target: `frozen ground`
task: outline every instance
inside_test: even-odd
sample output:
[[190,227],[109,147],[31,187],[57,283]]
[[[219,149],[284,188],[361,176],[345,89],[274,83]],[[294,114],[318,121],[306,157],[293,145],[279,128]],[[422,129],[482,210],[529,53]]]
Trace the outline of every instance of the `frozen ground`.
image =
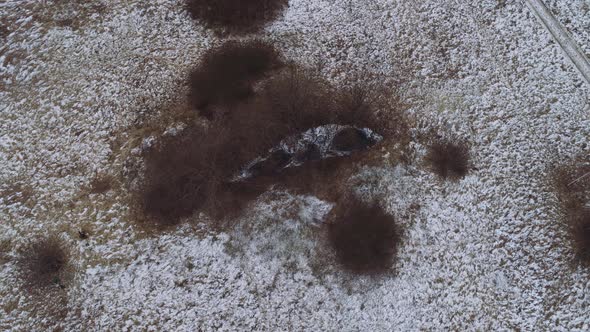
[[[282,192],[267,196],[234,230],[219,234],[202,227],[185,225],[165,235],[151,236],[138,232],[130,219],[122,185],[105,194],[87,194],[86,186],[98,174],[121,175],[127,152],[137,145],[137,130],[143,119],[155,117],[184,93],[183,78],[202,52],[220,39],[192,22],[181,8],[181,0],[131,1],[60,2],[58,12],[46,2],[9,0],[0,3],[0,212],[0,330],[44,331],[55,324],[65,330],[270,330],[342,330],[346,331],[467,330],[583,331],[590,329],[590,270],[570,265],[572,254],[564,243],[564,231],[558,221],[555,199],[546,186],[546,170],[560,159],[590,151],[590,90],[528,8],[520,1],[291,0],[284,17],[261,34],[278,43],[288,57],[316,67],[335,83],[350,84],[351,78],[385,82],[400,89],[410,107],[407,114],[416,120],[415,137],[430,130],[467,139],[471,143],[476,169],[459,183],[441,183],[421,165],[424,146],[418,141],[412,145],[415,157],[408,167],[392,165],[385,158],[382,167],[366,168],[349,181],[359,192],[380,198],[403,226],[406,237],[395,273],[374,279],[350,277],[330,268],[318,269],[318,229],[306,222],[321,219],[330,206],[312,197],[293,197]],[[19,291],[14,258],[31,237],[48,233],[57,234],[72,247],[78,272],[76,282],[66,291],[67,316],[51,320],[32,297]],[[589,43],[586,16],[571,6],[588,3],[583,1],[547,1],[587,53]],[[76,238],[80,227],[90,231],[88,241]]]

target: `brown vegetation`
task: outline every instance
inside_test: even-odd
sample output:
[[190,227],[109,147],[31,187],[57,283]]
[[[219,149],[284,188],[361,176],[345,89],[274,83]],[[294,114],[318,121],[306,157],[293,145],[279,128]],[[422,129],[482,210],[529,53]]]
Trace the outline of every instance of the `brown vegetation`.
[[281,65],[280,53],[270,44],[259,39],[245,42],[237,41],[229,41],[220,46],[206,52],[197,67],[190,75],[190,98],[192,106],[204,117],[212,119],[219,108],[225,109],[233,107],[238,103],[252,96],[253,92],[253,84],[262,78],[270,71]]
[[383,209],[376,205],[368,205],[355,198],[340,203],[332,212],[331,220],[328,226],[329,241],[335,252],[338,262],[346,269],[354,273],[371,274],[381,273],[390,269],[395,259],[401,239],[400,231],[393,217],[387,214]]
[[[320,160],[319,150],[309,149],[304,156],[296,156],[306,161],[303,166],[285,169],[289,156],[280,151],[271,154],[265,162],[259,164],[252,170],[255,176],[237,181],[236,177],[246,165],[261,156],[265,156],[282,140],[315,127],[331,124],[369,126],[378,131],[384,129],[382,134],[401,133],[405,127],[397,109],[389,109],[392,121],[375,120],[377,103],[368,94],[360,90],[338,91],[308,71],[290,65],[276,72],[256,86],[256,92],[245,99],[234,100],[231,108],[213,108],[216,112],[206,113],[211,120],[203,125],[191,125],[180,134],[163,138],[158,145],[147,154],[144,186],[138,195],[141,215],[161,226],[175,225],[198,210],[217,218],[236,213],[271,186],[282,186],[299,191],[334,197],[342,175],[369,145],[356,129],[345,130],[337,140],[339,147],[355,152],[353,156]],[[249,69],[234,69],[242,77],[249,77],[246,81],[251,82],[250,78],[263,76],[272,61],[263,61]],[[233,94],[226,91],[215,95],[211,100],[221,100],[232,99]],[[214,63],[218,61],[212,58],[202,63]],[[222,109],[227,112],[217,112]]]
[[99,194],[107,192],[111,190],[113,186],[114,181],[115,181],[114,177],[109,175],[99,175],[95,177],[94,177],[90,183],[90,193],[97,194]]
[[426,161],[430,166],[434,173],[438,174],[441,178],[445,179],[458,180],[464,177],[468,173],[469,169],[470,156],[468,147],[464,142],[450,141],[441,141],[432,143],[426,156]]
[[590,208],[586,208],[583,213],[571,222],[570,229],[573,245],[580,261],[587,265],[590,265]]
[[560,205],[561,211],[568,229],[572,245],[578,258],[583,264],[590,265],[590,158],[579,158],[568,164],[563,165],[552,172],[551,176],[553,188],[557,195]]
[[24,282],[26,288],[32,290],[41,290],[53,287],[65,288],[71,277],[71,270],[69,267],[69,255],[62,242],[58,239],[54,237],[49,237],[36,240],[21,254],[18,263],[20,274]]
[[288,5],[288,0],[250,0],[246,1],[242,0],[186,0],[186,7],[193,19],[203,22],[206,26],[218,30],[224,30],[233,33],[241,34],[255,31],[261,28],[269,22],[279,17],[281,13]]

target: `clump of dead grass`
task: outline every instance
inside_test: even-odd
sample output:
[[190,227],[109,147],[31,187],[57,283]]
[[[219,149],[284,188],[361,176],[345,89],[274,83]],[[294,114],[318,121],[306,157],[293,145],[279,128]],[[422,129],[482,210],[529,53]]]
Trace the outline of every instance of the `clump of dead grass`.
[[0,38],[6,38],[10,33],[10,31],[7,26],[0,24]]

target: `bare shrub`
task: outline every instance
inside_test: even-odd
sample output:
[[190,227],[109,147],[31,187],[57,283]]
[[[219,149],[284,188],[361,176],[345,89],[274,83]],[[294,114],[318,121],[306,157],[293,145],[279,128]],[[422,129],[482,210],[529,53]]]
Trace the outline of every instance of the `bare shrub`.
[[[289,157],[276,152],[255,168],[256,177],[235,181],[236,177],[245,166],[260,156],[264,156],[282,140],[315,127],[331,124],[373,124],[377,126],[378,121],[373,119],[375,104],[368,98],[341,93],[310,72],[293,66],[287,66],[259,84],[251,97],[235,103],[229,113],[212,113],[211,120],[203,128],[192,124],[179,135],[165,137],[157,147],[146,156],[145,184],[139,196],[139,203],[143,216],[161,226],[172,226],[197,211],[204,211],[217,218],[237,213],[251,201],[272,186],[283,186],[302,192],[312,192],[325,197],[337,197],[339,182],[336,176],[343,176],[353,163],[363,156],[362,150],[368,146],[357,129],[352,129],[337,139],[341,147],[355,152],[354,156],[321,160],[319,152],[311,149],[302,158],[307,161],[303,166],[284,169]],[[245,70],[251,74],[239,76],[263,75],[261,70]],[[401,128],[401,121],[393,127]],[[259,69],[266,66],[253,66]]]
[[[299,134],[311,128],[333,124],[375,128],[389,139],[404,141],[408,138],[406,125],[397,104],[389,105],[360,88],[339,91],[309,71],[290,65],[263,83],[259,93],[249,106],[238,112],[234,112],[223,124],[229,127],[236,137],[242,151],[256,151],[238,159],[245,163],[265,153],[282,139]],[[306,161],[302,166],[283,169],[287,158],[278,151],[256,170],[257,177],[248,181],[248,185],[262,189],[277,185],[302,193],[312,194],[334,201],[340,197],[341,183],[355,170],[354,166],[370,154],[366,150],[372,143],[356,127],[351,127],[342,131],[335,137],[334,144],[344,150],[353,152],[352,155],[336,158],[321,159],[319,152],[312,149],[305,150],[305,155],[297,158]],[[376,117],[377,110],[384,111],[388,116]]]
[[264,83],[259,100],[264,106],[262,109],[273,113],[274,117],[282,120],[274,125],[280,125],[285,137],[302,132],[311,128],[336,122],[334,90],[329,84],[307,70],[290,65],[278,75],[276,75]]
[[18,263],[20,274],[24,282],[25,287],[32,290],[42,290],[53,287],[65,288],[72,277],[72,273],[69,262],[69,255],[63,243],[57,237],[48,237],[39,239],[32,243],[20,256]]
[[211,148],[206,136],[206,132],[199,128],[191,128],[179,136],[165,138],[160,145],[146,156],[146,170],[144,184],[138,198],[142,212],[150,222],[160,226],[172,226],[177,224],[181,218],[190,216],[194,211],[202,206],[208,198],[209,187],[218,179],[214,169],[210,169],[206,157]]
[[373,87],[364,88],[360,86],[354,86],[340,92],[337,96],[338,100],[338,106],[336,120],[338,124],[372,128],[377,131],[384,126],[376,119],[377,108],[385,106],[378,103],[378,97],[374,95],[370,91]]
[[378,274],[389,270],[394,262],[401,239],[401,233],[393,218],[377,205],[368,205],[355,198],[340,202],[333,210],[328,228],[328,236],[330,244],[335,252],[339,264],[347,270],[355,273],[368,274]]
[[261,28],[267,23],[279,17],[282,11],[288,4],[288,0],[250,0],[246,1],[242,0],[186,0],[186,7],[193,19],[200,21],[209,27],[219,30],[225,30],[234,33],[246,33],[255,31]]
[[441,178],[445,179],[458,180],[464,177],[468,173],[469,169],[470,156],[468,146],[464,142],[452,141],[446,141],[434,142],[429,148],[429,150],[426,156],[426,161],[430,166],[434,173],[438,174]]
[[184,218],[191,216],[196,211],[201,210],[217,217],[228,215],[240,209],[249,199],[255,190],[245,184],[231,182],[232,178],[246,162],[255,157],[261,150],[262,140],[257,141],[253,133],[248,135],[245,127],[240,131],[232,131],[231,127],[223,128],[215,126],[208,128],[194,126],[186,129],[178,136],[166,137],[158,147],[146,155],[146,168],[144,184],[139,193],[138,202],[144,221],[159,227],[175,226]]
[[552,187],[557,195],[565,225],[567,225],[572,246],[577,256],[581,263],[590,266],[590,158],[577,158],[570,162],[558,167],[551,172],[550,176]]
[[568,163],[560,166],[553,170],[550,176],[553,189],[557,194],[563,209],[569,213],[574,213],[574,211],[580,211],[586,203],[590,201],[590,159],[578,158]]
[[220,46],[206,52],[197,68],[190,75],[190,97],[192,105],[204,117],[212,119],[217,107],[231,107],[253,95],[252,85],[270,71],[281,64],[279,52],[269,43],[259,40],[252,40],[247,42],[237,41],[229,41]]
[[[301,133],[309,129],[330,124],[335,124],[360,128],[368,128],[388,138],[397,139],[404,139],[407,135],[407,126],[401,115],[401,108],[399,103],[388,103],[388,98],[375,94],[375,92],[384,93],[373,87],[344,89],[340,91],[319,77],[313,72],[290,64],[279,72],[263,82],[253,106],[254,113],[250,113],[251,116],[263,118],[267,124],[263,127],[275,133],[279,133],[282,138]],[[243,120],[242,112],[234,112],[239,121]],[[393,95],[391,91],[386,94]],[[254,121],[259,125],[259,121]]]
[[573,244],[574,249],[578,257],[583,264],[590,266],[590,209],[588,207],[584,210],[570,222],[570,232]]

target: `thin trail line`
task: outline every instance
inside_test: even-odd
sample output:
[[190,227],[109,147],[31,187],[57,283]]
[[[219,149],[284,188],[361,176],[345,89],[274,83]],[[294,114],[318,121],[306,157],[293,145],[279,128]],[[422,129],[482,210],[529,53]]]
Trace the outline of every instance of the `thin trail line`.
[[588,84],[590,84],[590,62],[587,57],[566,30],[559,22],[543,2],[542,0],[526,0],[526,4],[534,13],[545,28],[549,31],[553,38],[568,57],[574,64]]
[[589,176],[590,176],[590,172],[589,172],[585,174],[573,181],[569,184],[567,185],[570,186],[580,181]]

